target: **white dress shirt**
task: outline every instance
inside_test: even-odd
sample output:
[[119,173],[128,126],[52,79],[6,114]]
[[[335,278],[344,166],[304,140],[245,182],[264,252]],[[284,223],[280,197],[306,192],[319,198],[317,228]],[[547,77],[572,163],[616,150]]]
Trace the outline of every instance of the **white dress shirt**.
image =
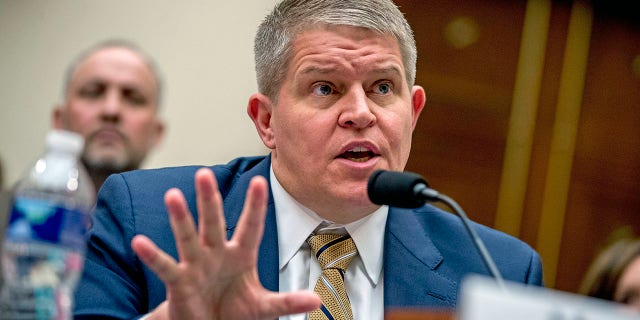
[[[313,290],[316,282],[321,273],[321,268],[306,241],[309,235],[314,231],[333,233],[344,233],[344,229],[350,234],[358,250],[358,254],[352,261],[346,272],[345,279],[346,290],[351,303],[354,319],[368,319],[375,320],[384,318],[383,275],[383,256],[384,232],[388,210],[388,206],[383,206],[369,215],[357,221],[344,225],[337,224],[323,219],[314,212],[297,202],[279,183],[271,169],[270,174],[270,185],[274,197],[277,223],[279,258],[279,292],[288,292],[300,290]],[[281,320],[301,320],[306,319],[306,314],[298,314],[280,317]]]

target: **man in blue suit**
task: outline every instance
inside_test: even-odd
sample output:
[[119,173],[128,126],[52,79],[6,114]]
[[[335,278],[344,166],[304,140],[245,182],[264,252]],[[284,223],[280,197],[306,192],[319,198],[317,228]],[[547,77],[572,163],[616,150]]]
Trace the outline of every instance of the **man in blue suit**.
[[[366,188],[369,176],[377,169],[403,171],[410,153],[411,136],[425,102],[424,88],[415,85],[416,47],[410,27],[397,7],[389,0],[283,0],[260,25],[255,42],[255,58],[259,92],[250,97],[247,110],[264,144],[272,150],[268,156],[238,158],[225,165],[135,171],[111,176],[101,190],[91,232],[85,269],[76,297],[75,318],[133,318],[143,315],[149,319],[307,319],[316,319],[311,310],[323,310],[322,317],[340,319],[382,319],[386,310],[411,307],[455,309],[460,282],[470,273],[489,274],[458,217],[429,205],[413,210],[376,205],[369,201]],[[474,225],[506,280],[541,285],[541,263],[537,253],[521,241],[487,227]],[[313,234],[338,235],[343,239],[352,239],[357,251],[342,255],[353,257],[347,269],[340,268],[341,288],[326,276],[308,239]],[[327,297],[313,293],[318,279],[334,291],[340,315],[333,314]]]

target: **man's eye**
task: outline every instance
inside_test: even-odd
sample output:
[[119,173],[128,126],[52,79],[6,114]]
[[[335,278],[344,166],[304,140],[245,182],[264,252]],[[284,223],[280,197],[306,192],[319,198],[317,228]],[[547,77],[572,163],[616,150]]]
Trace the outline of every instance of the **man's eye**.
[[79,96],[86,98],[95,98],[99,97],[103,94],[105,90],[105,86],[94,84],[95,85],[90,85],[82,87],[80,89],[78,92]]
[[393,88],[391,84],[391,83],[386,82],[382,82],[377,84],[374,86],[374,92],[378,94],[385,95],[391,93],[391,92]]
[[313,87],[313,90],[314,94],[321,96],[326,96],[332,94],[334,91],[332,87],[330,85],[326,84],[318,84]]
[[143,105],[147,103],[147,100],[145,96],[140,92],[134,89],[123,89],[122,92],[123,97],[132,104],[135,105]]

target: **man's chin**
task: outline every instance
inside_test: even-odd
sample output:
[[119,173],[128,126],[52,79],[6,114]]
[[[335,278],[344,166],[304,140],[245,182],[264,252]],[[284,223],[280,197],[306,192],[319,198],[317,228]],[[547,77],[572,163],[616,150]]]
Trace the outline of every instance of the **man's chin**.
[[127,159],[106,156],[98,157],[92,156],[94,157],[83,157],[83,162],[86,168],[91,172],[103,173],[107,174],[121,172],[130,170],[132,167]]

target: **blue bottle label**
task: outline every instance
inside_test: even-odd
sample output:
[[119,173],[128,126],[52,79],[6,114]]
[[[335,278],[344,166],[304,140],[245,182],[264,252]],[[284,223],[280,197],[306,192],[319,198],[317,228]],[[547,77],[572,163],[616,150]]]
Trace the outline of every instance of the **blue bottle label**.
[[18,198],[14,200],[8,226],[5,237],[9,240],[15,242],[45,242],[63,246],[75,250],[83,250],[85,245],[85,237],[89,223],[89,215],[79,210],[53,205],[49,202],[41,200],[26,198]]

